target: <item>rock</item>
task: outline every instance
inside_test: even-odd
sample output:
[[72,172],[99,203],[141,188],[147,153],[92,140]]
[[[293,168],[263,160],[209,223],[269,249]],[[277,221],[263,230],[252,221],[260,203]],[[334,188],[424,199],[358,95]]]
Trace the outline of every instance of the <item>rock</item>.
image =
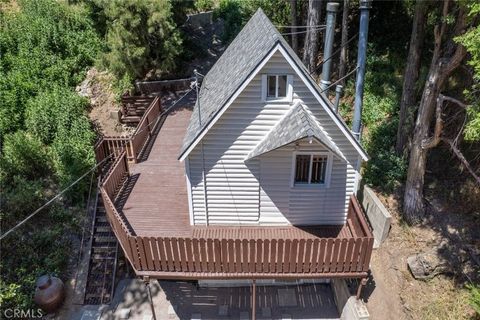
[[448,265],[440,260],[437,255],[430,253],[418,253],[420,254],[413,255],[407,258],[407,263],[410,271],[415,279],[420,280],[427,280],[432,278],[439,274],[447,273],[451,271]]

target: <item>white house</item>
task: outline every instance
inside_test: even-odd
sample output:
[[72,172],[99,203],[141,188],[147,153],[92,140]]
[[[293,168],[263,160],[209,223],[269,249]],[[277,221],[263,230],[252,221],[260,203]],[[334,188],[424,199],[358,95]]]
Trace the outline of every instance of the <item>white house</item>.
[[350,196],[356,192],[361,163],[368,158],[365,151],[339,116],[333,110],[332,105],[296,55],[262,11],[258,10],[204,78],[179,158],[184,161],[189,196],[190,220],[192,225],[341,225],[345,223]]

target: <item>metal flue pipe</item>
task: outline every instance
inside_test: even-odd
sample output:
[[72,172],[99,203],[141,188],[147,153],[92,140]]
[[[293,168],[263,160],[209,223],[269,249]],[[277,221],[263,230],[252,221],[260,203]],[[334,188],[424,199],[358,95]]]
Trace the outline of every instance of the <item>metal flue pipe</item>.
[[334,105],[335,111],[335,113],[338,113],[339,106],[341,95],[342,97],[343,90],[343,86],[341,85],[337,85],[336,87],[335,94],[336,92]]
[[354,115],[352,131],[357,140],[360,140],[361,122],[361,118],[363,103],[364,86],[366,62],[366,58],[368,34],[369,12],[371,5],[371,0],[360,0],[360,25],[358,46],[357,67],[357,72],[355,90]]
[[335,29],[336,14],[339,8],[339,3],[333,2],[327,3],[326,24],[326,31],[324,45],[323,61],[322,72],[320,84],[320,87],[324,93],[328,96],[328,88],[331,83],[330,79],[331,65],[332,61],[331,56],[332,53]]

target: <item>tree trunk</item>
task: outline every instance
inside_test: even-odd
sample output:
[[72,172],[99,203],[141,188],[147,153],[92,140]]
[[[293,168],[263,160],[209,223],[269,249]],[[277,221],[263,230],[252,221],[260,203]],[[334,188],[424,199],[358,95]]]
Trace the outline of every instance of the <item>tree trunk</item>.
[[291,43],[293,51],[296,53],[298,52],[298,34],[295,32],[298,32],[298,28],[293,27],[298,25],[297,24],[297,0],[292,0],[290,1],[291,7],[291,21],[290,21],[292,26],[291,31]]
[[[403,204],[403,214],[408,224],[416,224],[422,219],[424,214],[423,199],[424,175],[428,149],[422,147],[422,142],[429,137],[429,131],[438,96],[448,78],[455,69],[459,66],[466,54],[464,46],[458,45],[455,52],[451,58],[439,58],[442,51],[442,38],[445,33],[446,23],[446,19],[448,12],[448,1],[444,1],[443,21],[440,31],[435,27],[435,45],[431,64],[427,80],[426,81],[421,100],[416,121],[412,147],[410,154],[408,171]],[[465,24],[465,18],[464,11],[460,8],[455,29],[460,32]]]
[[397,132],[396,149],[397,154],[401,155],[404,151],[410,133],[413,125],[413,117],[415,110],[416,97],[415,92],[415,86],[418,80],[419,74],[421,53],[424,41],[427,6],[426,2],[422,0],[417,0],[416,4],[412,30],[409,47],[409,49],[404,76],[403,87],[400,107],[399,120]]
[[319,49],[319,39],[320,31],[318,27],[320,20],[322,0],[309,0],[308,14],[307,23],[307,31],[305,39],[303,61],[307,69],[317,77],[316,66],[316,61]]
[[[348,22],[349,4],[349,0],[344,0],[343,5],[342,25],[341,42],[341,46],[339,66],[339,73],[338,78],[341,79],[345,77],[346,71],[346,66],[348,58],[347,54],[348,54],[347,42],[348,40]],[[339,83],[344,86],[346,80],[344,79]]]

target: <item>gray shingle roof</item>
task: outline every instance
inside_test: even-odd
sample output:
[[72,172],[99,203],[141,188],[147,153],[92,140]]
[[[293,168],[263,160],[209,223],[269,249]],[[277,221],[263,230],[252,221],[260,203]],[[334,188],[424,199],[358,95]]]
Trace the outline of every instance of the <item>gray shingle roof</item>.
[[[204,78],[200,90],[198,99],[191,117],[183,143],[179,158],[181,158],[188,149],[206,128],[212,120],[241,86],[255,70],[258,66],[277,44],[281,44],[301,71],[308,79],[327,104],[331,106],[330,102],[320,90],[299,58],[261,9],[259,8],[228,47]],[[337,117],[341,124],[346,128],[349,135],[352,135],[342,119]],[[355,141],[357,148],[366,155],[361,146]]]
[[338,148],[333,144],[324,131],[313,117],[308,112],[301,103],[297,103],[276,125],[262,141],[251,152],[248,156],[247,160],[281,147],[304,138],[314,138],[341,159],[344,159],[344,157]]

